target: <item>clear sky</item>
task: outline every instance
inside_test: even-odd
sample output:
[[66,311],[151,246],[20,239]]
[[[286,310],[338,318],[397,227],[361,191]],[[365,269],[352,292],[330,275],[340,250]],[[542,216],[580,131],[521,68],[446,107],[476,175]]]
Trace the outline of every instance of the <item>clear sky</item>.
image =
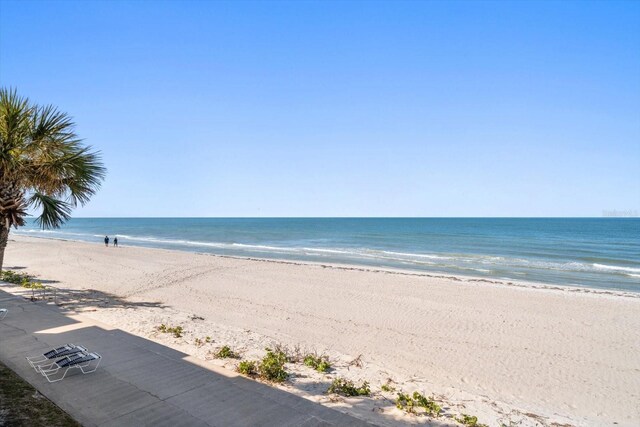
[[78,134],[102,152],[109,174],[100,193],[75,216],[599,216],[603,210],[640,209],[640,1],[573,2],[447,2],[443,1],[403,2],[303,2],[185,2],[119,1],[45,2],[0,0],[0,85],[14,87],[38,103],[53,103],[76,118]]

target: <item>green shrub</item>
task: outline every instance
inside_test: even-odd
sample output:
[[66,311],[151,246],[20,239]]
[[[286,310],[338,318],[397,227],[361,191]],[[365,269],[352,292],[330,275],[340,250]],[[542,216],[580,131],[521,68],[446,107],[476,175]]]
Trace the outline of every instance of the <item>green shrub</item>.
[[30,289],[44,289],[44,284],[43,286],[41,282],[32,282],[27,279],[23,279],[23,281],[21,285],[22,287]]
[[396,403],[397,408],[409,413],[415,413],[414,407],[415,403],[412,398],[408,395],[400,392],[397,396]]
[[328,360],[322,360],[315,369],[319,372],[327,372],[331,369],[331,365]]
[[259,364],[258,366],[258,370],[260,377],[266,380],[276,382],[282,382],[287,379],[288,375],[284,368],[284,365],[287,361],[287,357],[285,353],[281,351],[273,351],[267,347],[267,353]]
[[224,358],[232,358],[236,359],[240,356],[232,350],[229,346],[226,345],[222,347],[213,355],[217,358],[223,359]]
[[336,378],[332,383],[327,392],[331,394],[337,394],[345,396],[370,396],[370,388],[368,382],[363,382],[360,386],[356,386],[353,382],[344,378]]
[[381,385],[381,390],[385,392],[389,392],[391,393],[395,391],[396,389],[388,383]]
[[[288,378],[288,374],[284,368],[284,365],[287,361],[287,357],[283,351],[275,351],[267,348],[267,353],[260,362],[248,361],[241,361],[237,367],[237,371],[245,375],[254,377],[258,375],[261,379],[273,382],[283,382]],[[226,347],[231,350],[226,346],[221,349],[221,351]]]
[[323,355],[319,356],[313,354],[309,354],[304,357],[303,363],[307,366],[312,368],[319,372],[327,372],[331,367],[330,363],[327,356]]
[[[396,400],[396,406],[400,409],[412,414],[418,414],[422,413],[430,416],[437,417],[441,411],[441,407],[432,399],[424,396],[416,391],[412,396],[402,393],[398,393],[398,396]],[[417,411],[421,408],[421,412]]]
[[17,273],[9,270],[5,270],[0,272],[0,280],[13,284],[24,285],[25,281],[28,283],[31,277],[29,275],[22,273]]
[[182,326],[177,326],[173,327],[165,325],[166,324],[162,324],[156,328],[159,332],[165,333],[169,333],[174,335],[174,337],[179,338],[183,336],[184,331]]
[[32,276],[22,273],[18,273],[8,270],[0,272],[0,280],[10,283],[20,285],[23,287],[33,289],[41,289],[45,287],[39,282],[31,282]]
[[294,346],[291,348],[284,344],[280,343],[273,343],[270,347],[274,353],[283,353],[286,357],[287,363],[298,363],[302,362],[303,356],[299,345]]
[[478,423],[478,420],[476,416],[472,416],[465,414],[461,414],[461,416],[459,417],[455,417],[455,420],[464,425],[470,427],[488,427],[486,424]]
[[252,376],[252,377],[257,375],[257,369],[256,362],[252,361],[241,361],[237,367],[237,371],[242,374],[248,376]]

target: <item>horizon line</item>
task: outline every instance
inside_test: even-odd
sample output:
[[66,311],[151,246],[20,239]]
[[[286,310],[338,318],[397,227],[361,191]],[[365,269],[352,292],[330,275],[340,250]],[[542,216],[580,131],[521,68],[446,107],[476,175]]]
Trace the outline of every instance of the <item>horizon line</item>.
[[[69,219],[625,219],[640,219],[639,215],[613,215],[609,216],[603,215],[601,216],[86,216],[72,217]],[[27,219],[35,219],[35,216],[31,216]]]

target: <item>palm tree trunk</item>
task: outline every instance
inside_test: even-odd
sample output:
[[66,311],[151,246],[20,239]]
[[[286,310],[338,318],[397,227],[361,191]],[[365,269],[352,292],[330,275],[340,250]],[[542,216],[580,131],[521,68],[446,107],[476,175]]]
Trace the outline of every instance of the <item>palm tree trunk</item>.
[[16,183],[8,180],[0,179],[0,270],[2,269],[5,249],[8,241],[9,232],[11,226],[20,226],[24,225],[24,217],[26,214],[26,204],[23,196],[23,192]]
[[6,218],[0,218],[0,272],[2,269],[5,249],[8,241],[9,232],[10,228],[7,224]]

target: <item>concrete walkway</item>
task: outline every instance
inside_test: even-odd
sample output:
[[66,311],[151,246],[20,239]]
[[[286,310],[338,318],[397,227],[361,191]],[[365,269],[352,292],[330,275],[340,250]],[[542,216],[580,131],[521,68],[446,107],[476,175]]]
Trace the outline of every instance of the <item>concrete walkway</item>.
[[[288,393],[214,367],[175,350],[79,316],[70,316],[52,304],[34,303],[0,290],[0,307],[10,309],[7,317],[0,322],[0,360],[85,426],[345,426],[360,426],[371,425],[347,415]],[[25,360],[25,356],[41,354],[45,350],[67,343],[82,345],[102,355],[104,359],[96,373],[86,375],[71,373],[62,381],[51,384],[33,370]]]

